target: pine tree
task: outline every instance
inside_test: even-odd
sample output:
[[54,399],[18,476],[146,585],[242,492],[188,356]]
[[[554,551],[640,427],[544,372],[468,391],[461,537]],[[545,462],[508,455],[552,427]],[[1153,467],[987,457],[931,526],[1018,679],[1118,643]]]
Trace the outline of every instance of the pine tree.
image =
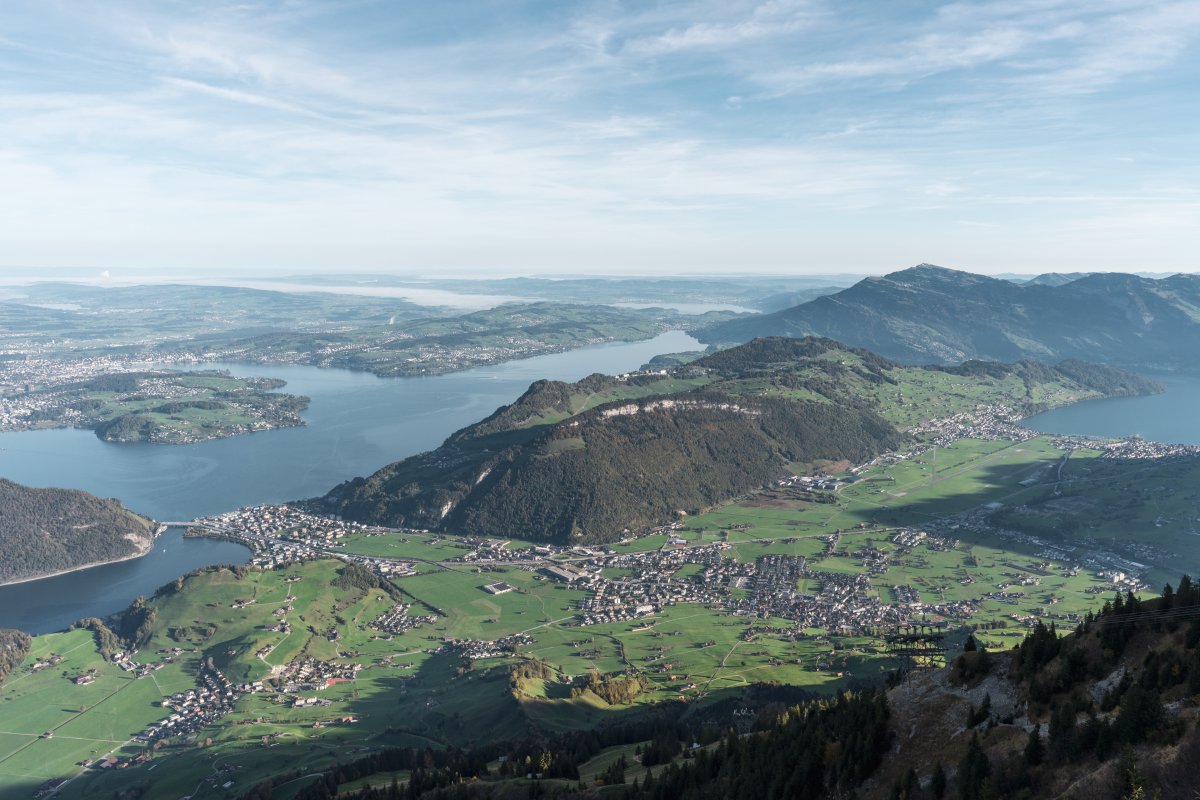
[[1040,729],[1040,723],[1032,729],[1026,746],[1024,752],[1025,761],[1030,766],[1037,766],[1043,761],[1044,755],[1044,748],[1041,740]]
[[959,788],[961,800],[980,800],[982,788],[991,770],[990,760],[983,750],[979,740],[978,734],[973,735],[966,754],[959,767]]

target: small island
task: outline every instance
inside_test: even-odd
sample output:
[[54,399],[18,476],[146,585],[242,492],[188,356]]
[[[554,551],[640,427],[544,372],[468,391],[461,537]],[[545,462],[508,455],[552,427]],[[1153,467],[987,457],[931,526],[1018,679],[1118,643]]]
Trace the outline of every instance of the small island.
[[179,371],[155,370],[99,374],[73,379],[68,375],[51,376],[44,385],[26,385],[0,399],[0,431],[71,427],[94,430],[102,440],[121,443],[144,442],[163,444],[188,444],[252,432],[305,425],[300,413],[308,407],[308,398],[274,391],[285,385],[283,380],[258,377],[235,377],[226,371]]

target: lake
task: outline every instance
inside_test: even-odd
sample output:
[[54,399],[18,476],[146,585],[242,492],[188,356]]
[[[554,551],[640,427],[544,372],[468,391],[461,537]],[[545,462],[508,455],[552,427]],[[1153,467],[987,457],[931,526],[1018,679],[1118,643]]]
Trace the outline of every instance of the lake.
[[249,560],[250,551],[242,545],[229,541],[201,538],[184,538],[182,529],[174,528],[159,536],[152,552],[141,558],[110,564],[26,583],[0,586],[0,628],[16,628],[35,634],[64,629],[80,618],[92,616],[103,617],[127,607],[132,600],[141,595],[148,596],[159,587],[196,568],[223,563],[242,563]]
[[[228,369],[235,374],[272,376],[287,380],[286,392],[310,396],[306,427],[282,429],[189,445],[115,444],[101,441],[90,431],[68,429],[0,433],[0,476],[28,485],[70,487],[121,500],[127,507],[159,520],[184,521],[245,506],[314,497],[353,477],[368,474],[395,460],[436,447],[452,432],[481,419],[520,396],[532,381],[543,378],[574,381],[594,372],[619,373],[636,369],[656,354],[705,349],[696,339],[681,332],[668,332],[648,341],[604,344],[441,376],[385,379],[367,373],[299,366],[212,364],[204,367]],[[107,616],[183,573],[206,564],[248,560],[247,550],[233,543],[181,538],[169,532],[145,558],[0,589],[0,627],[19,627],[34,633],[59,629],[82,616]]]
[[1200,444],[1200,377],[1176,375],[1151,375],[1168,387],[1164,394],[1142,397],[1124,397],[1088,401],[1042,413],[1025,420],[1024,425],[1040,432],[1119,438],[1137,434],[1147,440],[1178,444]]

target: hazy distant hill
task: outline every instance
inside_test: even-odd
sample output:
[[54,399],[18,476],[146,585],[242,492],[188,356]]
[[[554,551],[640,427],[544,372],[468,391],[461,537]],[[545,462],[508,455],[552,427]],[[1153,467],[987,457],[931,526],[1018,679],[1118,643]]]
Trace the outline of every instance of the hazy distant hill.
[[1036,276],[1025,281],[1017,281],[1025,285],[1061,286],[1079,279],[1090,276],[1095,273],[1074,272],[1076,273],[1046,273]]
[[878,277],[868,278],[847,289],[780,312],[718,324],[697,334],[705,342],[730,344],[764,336],[828,336],[907,363],[952,363],[968,359],[1007,361],[1031,358],[1047,361],[1075,358],[1143,369],[1200,367],[1200,275],[1178,275],[1158,280],[1117,273],[1094,273],[1059,284],[1050,275],[1021,286],[1010,281],[925,265]]
[[31,488],[0,478],[0,583],[67,570],[89,564],[120,559],[145,552],[152,544],[152,522],[126,509],[116,500],[99,498],[82,491],[52,488]]
[[438,449],[385,467],[373,475],[341,484],[325,498],[326,509],[360,521],[474,534],[570,542],[611,541],[627,527],[637,530],[672,520],[680,511],[693,513],[753,490],[792,470],[825,462],[861,462],[902,442],[902,427],[976,408],[976,403],[1000,403],[1026,411],[1100,395],[1151,392],[1161,387],[1126,372],[1074,362],[1053,368],[1035,362],[1012,365],[970,364],[955,369],[903,367],[864,350],[850,348],[829,339],[761,339],[659,374],[623,379],[594,375],[576,384],[538,381],[518,401],[452,436]]

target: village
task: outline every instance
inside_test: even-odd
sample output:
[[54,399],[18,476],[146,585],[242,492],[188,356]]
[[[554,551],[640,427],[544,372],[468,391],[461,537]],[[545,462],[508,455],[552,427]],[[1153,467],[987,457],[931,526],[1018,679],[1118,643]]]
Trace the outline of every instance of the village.
[[358,563],[385,575],[398,576],[413,574],[412,562],[347,554],[338,550],[346,536],[354,534],[379,535],[396,531],[314,513],[289,505],[260,505],[240,509],[213,516],[199,518],[188,524],[188,535],[213,538],[226,538],[246,545],[253,554],[251,564],[262,569],[272,569],[289,564],[333,556]]
[[162,739],[193,734],[221,717],[233,711],[236,701],[243,695],[264,690],[261,682],[246,684],[234,684],[214,665],[212,659],[203,660],[196,688],[172,696],[162,701],[161,706],[171,712],[167,718],[150,726],[134,740],[150,745]]

